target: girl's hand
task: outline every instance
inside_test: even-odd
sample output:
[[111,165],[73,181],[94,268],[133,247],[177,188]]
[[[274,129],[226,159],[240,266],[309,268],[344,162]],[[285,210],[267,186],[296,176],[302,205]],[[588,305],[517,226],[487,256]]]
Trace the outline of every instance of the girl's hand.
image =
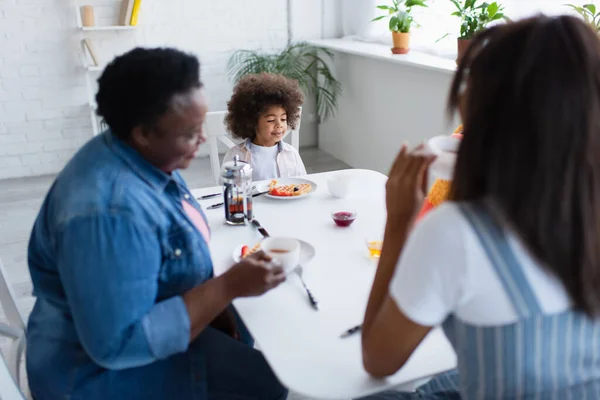
[[392,166],[386,186],[387,226],[393,226],[411,224],[414,220],[423,203],[426,194],[428,177],[428,169],[431,164],[435,160],[435,156],[422,154],[423,146],[420,146],[412,152],[407,152],[407,146],[403,145],[401,150]]

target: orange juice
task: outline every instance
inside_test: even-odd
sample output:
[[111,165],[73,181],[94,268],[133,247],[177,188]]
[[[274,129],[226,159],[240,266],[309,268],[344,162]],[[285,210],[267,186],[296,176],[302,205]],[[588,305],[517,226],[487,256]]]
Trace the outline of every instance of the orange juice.
[[367,247],[369,251],[371,257],[376,259],[380,258],[381,253],[382,245],[383,242],[378,240],[370,240],[368,241],[367,242]]

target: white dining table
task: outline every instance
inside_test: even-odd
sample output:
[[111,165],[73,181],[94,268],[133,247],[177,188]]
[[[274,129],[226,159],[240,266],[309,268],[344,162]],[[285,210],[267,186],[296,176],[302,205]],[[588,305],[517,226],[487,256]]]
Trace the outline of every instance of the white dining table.
[[[456,364],[456,355],[441,329],[435,328],[422,342],[402,369],[387,379],[374,379],[365,372],[362,363],[360,333],[343,339],[339,336],[348,329],[362,322],[377,263],[368,255],[366,239],[381,239],[386,218],[385,195],[386,176],[373,171],[355,169],[309,175],[305,177],[317,184],[317,190],[309,197],[291,200],[278,200],[262,196],[254,198],[253,206],[254,216],[272,236],[294,237],[312,244],[316,251],[315,257],[303,267],[305,281],[319,302],[319,311],[312,308],[297,276],[291,273],[283,284],[260,297],[236,299],[233,303],[277,377],[288,388],[303,395],[318,399],[348,399],[357,398],[402,385],[409,388],[411,383],[454,368]],[[212,233],[210,246],[216,275],[221,274],[233,265],[233,250],[241,244],[252,246],[261,240],[261,235],[252,226],[230,226],[225,224],[223,207],[206,211]],[[327,188],[327,180],[334,174],[345,174],[351,183],[352,190],[349,196],[343,199],[332,198]],[[356,221],[348,228],[336,227],[330,213],[350,209],[358,213]],[[220,186],[193,190],[194,197],[220,192]],[[218,198],[199,201],[203,208],[223,200]]]

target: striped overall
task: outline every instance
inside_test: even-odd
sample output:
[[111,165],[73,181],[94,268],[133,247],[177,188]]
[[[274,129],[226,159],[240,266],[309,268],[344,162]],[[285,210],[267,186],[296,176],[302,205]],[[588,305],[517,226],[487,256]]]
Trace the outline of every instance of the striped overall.
[[544,315],[535,295],[508,243],[505,233],[482,206],[462,205],[461,209],[477,235],[519,317],[517,322],[506,325],[485,327],[470,325],[451,316],[443,323],[443,328],[457,354],[459,372],[452,371],[437,376],[413,393],[388,392],[375,395],[369,399],[392,399],[396,400],[413,399],[557,399],[600,399],[600,321],[590,319],[581,313],[572,310],[550,315]]

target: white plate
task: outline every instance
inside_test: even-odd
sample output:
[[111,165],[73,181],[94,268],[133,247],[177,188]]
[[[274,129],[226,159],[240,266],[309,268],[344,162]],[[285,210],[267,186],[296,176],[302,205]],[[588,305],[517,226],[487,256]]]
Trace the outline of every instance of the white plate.
[[[293,185],[306,184],[310,184],[311,188],[310,192],[299,196],[274,196],[267,193],[263,196],[274,199],[281,200],[292,200],[304,198],[309,196],[317,190],[317,184],[309,180],[300,178],[280,178],[275,180],[277,181],[277,186],[284,185],[288,185],[295,184]],[[259,185],[257,183],[257,191],[261,192],[269,190],[269,185],[270,181],[264,183]]]
[[[299,265],[304,266],[313,259],[316,253],[314,246],[307,242],[298,239],[301,245],[300,250]],[[244,245],[238,245],[233,251],[232,256],[233,260],[237,263],[241,260],[241,250]],[[295,267],[285,272],[290,273]]]

